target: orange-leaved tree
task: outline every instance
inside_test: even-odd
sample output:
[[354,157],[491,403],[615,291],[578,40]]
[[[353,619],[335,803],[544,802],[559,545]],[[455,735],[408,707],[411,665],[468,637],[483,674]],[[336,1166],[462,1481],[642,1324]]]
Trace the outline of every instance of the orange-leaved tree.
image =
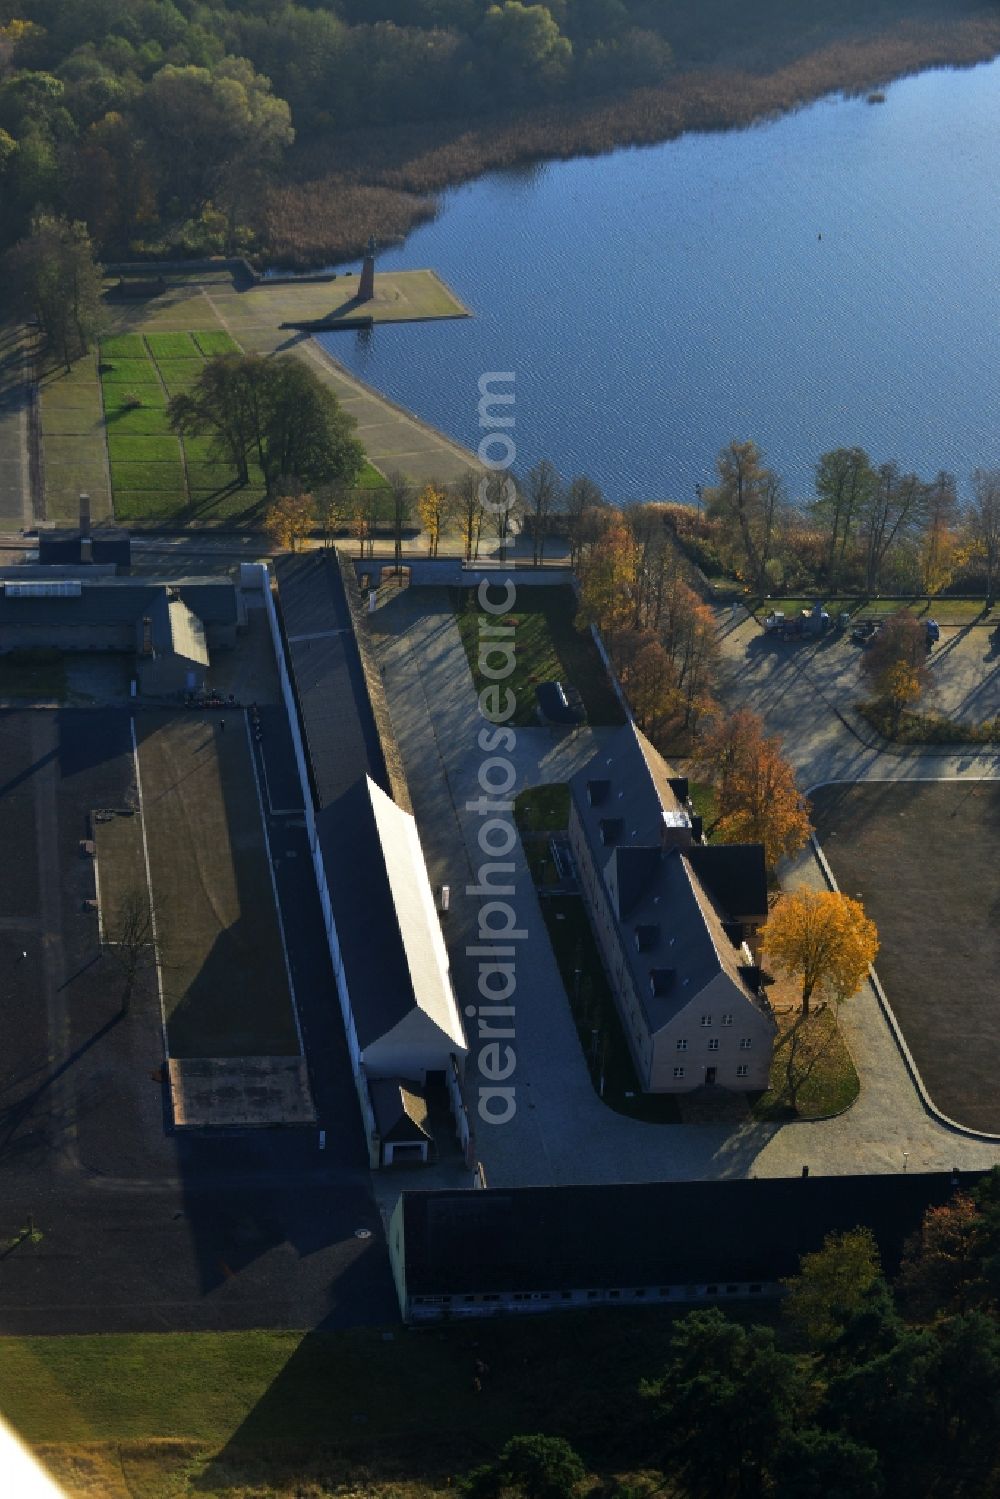
[[312,495],[307,494],[281,496],[267,510],[264,520],[266,533],[278,550],[295,551],[300,540],[308,536],[317,524],[317,519]]
[[422,527],[428,536],[428,556],[437,557],[442,532],[445,524],[452,510],[452,499],[448,491],[432,483],[427,483],[417,497],[417,507]]
[[805,890],[783,896],[772,911],[761,938],[765,962],[782,974],[802,976],[802,1013],[807,1016],[814,991],[839,1000],[857,991],[879,948],[876,926],[865,914],[861,903],[838,892]]
[[793,768],[782,755],[780,740],[764,735],[761,719],[747,710],[742,710],[718,720],[706,737],[700,756],[716,785],[718,816],[707,831],[727,842],[757,842],[763,844],[768,868],[802,849],[811,831],[808,802],[798,789]]

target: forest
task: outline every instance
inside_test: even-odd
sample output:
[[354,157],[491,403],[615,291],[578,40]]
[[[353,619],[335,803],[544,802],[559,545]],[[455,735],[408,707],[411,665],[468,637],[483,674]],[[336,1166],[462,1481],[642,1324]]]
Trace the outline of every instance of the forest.
[[[0,249],[22,237],[38,212],[84,223],[104,259],[239,253],[301,265],[355,252],[371,232],[393,238],[434,209],[427,193],[503,159],[601,149],[628,139],[673,134],[697,104],[693,118],[732,122],[733,100],[712,102],[703,85],[686,103],[678,80],[735,65],[748,78],[800,61],[824,42],[884,28],[896,50],[863,64],[884,74],[932,58],[970,61],[1000,47],[997,7],[966,0],[815,0],[793,7],[776,0],[550,0],[544,5],[512,0],[109,0],[6,0],[0,14]],[[781,93],[757,96],[748,85],[745,112],[784,106]],[[849,86],[853,67],[846,55],[829,63]],[[814,93],[827,75],[782,85]]]

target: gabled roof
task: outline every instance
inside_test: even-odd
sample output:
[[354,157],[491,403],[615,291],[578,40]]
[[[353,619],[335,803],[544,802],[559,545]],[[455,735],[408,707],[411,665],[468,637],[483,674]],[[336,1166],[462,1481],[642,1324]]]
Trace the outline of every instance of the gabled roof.
[[[674,789],[681,781],[640,731],[631,723],[614,736],[571,780],[571,794],[595,865],[601,873],[617,919],[618,941],[651,1035],[670,1023],[715,979],[724,974],[746,1002],[766,1013],[767,1006],[745,964],[745,956],[726,932],[726,923],[757,912],[754,903],[766,889],[763,873],[763,851],[757,847],[705,849],[694,843],[690,815]],[[749,902],[731,910],[715,899],[715,892]],[[699,878],[702,867],[710,873],[711,885]],[[745,895],[739,883],[744,875],[749,883]]]
[[384,1143],[431,1140],[433,1136],[427,1124],[428,1110],[426,1099],[421,1091],[406,1079],[392,1078],[388,1079],[369,1079],[368,1084],[377,1130]]

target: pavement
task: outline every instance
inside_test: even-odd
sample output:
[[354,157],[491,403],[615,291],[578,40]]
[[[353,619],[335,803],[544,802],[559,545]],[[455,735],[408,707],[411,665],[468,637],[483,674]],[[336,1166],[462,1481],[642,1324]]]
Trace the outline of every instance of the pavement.
[[[861,1098],[837,1119],[818,1122],[657,1125],[631,1120],[608,1109],[593,1091],[519,839],[510,853],[517,925],[527,933],[517,950],[515,1113],[503,1126],[478,1121],[477,1145],[489,1186],[796,1175],[806,1164],[817,1174],[982,1168],[1000,1160],[1000,1146],[950,1129],[927,1112],[871,985],[842,1007],[842,1025],[861,1077]],[[464,649],[443,589],[386,590],[371,621],[432,883],[452,886],[446,932],[456,992],[464,1013],[479,1006],[476,960],[466,952],[476,941],[480,897],[466,893],[483,858],[478,845],[479,815],[466,806],[479,795],[478,772],[484,757],[476,739],[482,723]],[[770,730],[781,733],[805,787],[829,780],[951,776],[971,778],[997,775],[997,754],[889,754],[865,740],[818,685],[805,658],[760,649],[758,627],[750,621],[736,625],[720,610],[727,703],[743,703],[762,713]],[[601,730],[518,729],[510,757],[517,774],[515,789],[567,779],[601,745]],[[823,872],[810,848],[783,873],[787,887],[822,886]],[[474,1037],[470,1035],[470,1092],[480,1085]]]

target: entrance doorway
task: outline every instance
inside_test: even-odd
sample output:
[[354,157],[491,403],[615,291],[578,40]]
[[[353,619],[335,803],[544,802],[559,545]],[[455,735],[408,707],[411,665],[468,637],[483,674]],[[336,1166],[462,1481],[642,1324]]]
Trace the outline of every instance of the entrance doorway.
[[706,1076],[705,1080],[706,1084],[710,1086],[716,1084],[717,1069],[714,1065],[706,1068]]

